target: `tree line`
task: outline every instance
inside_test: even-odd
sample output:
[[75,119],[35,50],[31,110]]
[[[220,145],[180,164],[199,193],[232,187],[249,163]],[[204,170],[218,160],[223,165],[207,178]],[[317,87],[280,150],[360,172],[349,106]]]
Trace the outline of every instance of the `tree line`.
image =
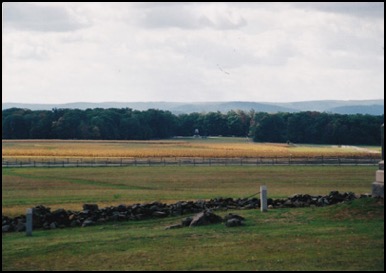
[[113,140],[137,140],[164,139],[176,136],[191,136],[195,134],[202,136],[225,136],[250,137],[257,142],[274,142],[281,143],[285,142],[318,144],[379,145],[381,140],[380,127],[384,119],[383,115],[379,116],[357,114],[353,115],[345,115],[315,112],[281,113],[271,114],[262,112],[233,110],[226,113],[216,112],[182,114],[176,115],[168,111],[153,109],[142,111],[135,110],[128,108],[113,108],[105,109],[99,108],[82,110],[74,109],[33,110],[17,108],[11,108],[2,111],[2,139],[78,139]]

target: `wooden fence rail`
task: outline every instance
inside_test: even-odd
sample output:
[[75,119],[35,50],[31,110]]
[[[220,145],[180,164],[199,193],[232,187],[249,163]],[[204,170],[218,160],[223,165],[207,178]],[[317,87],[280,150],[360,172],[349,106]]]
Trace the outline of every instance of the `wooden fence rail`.
[[87,167],[120,166],[168,166],[172,165],[183,166],[187,165],[191,166],[234,165],[244,166],[259,165],[377,165],[380,159],[376,157],[369,157],[365,158],[361,157],[328,157],[321,156],[317,157],[304,157],[300,158],[284,157],[269,157],[247,158],[192,158],[188,157],[134,158],[60,158],[38,159],[6,159],[2,158],[2,168],[21,167],[44,167],[48,168],[53,167]]

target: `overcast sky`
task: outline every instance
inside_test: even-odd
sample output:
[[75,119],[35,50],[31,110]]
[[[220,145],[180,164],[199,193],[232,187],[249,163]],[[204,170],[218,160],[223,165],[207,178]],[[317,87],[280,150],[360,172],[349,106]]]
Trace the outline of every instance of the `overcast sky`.
[[330,99],[343,100],[384,99],[384,3],[195,3],[98,3],[3,3],[2,60],[2,102],[39,103],[164,101],[182,102],[225,101],[286,102]]

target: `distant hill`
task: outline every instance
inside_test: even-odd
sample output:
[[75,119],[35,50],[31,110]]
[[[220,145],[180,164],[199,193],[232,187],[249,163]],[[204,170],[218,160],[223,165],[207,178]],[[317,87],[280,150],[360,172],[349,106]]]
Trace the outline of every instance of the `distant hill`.
[[350,100],[346,101],[340,100],[331,100],[309,101],[281,103],[263,102],[247,102],[241,101],[219,102],[194,102],[190,103],[172,102],[104,102],[98,103],[82,102],[59,104],[35,104],[13,103],[2,103],[2,110],[8,109],[13,107],[20,108],[26,108],[32,110],[51,110],[54,108],[60,108],[79,109],[83,110],[89,108],[129,108],[141,111],[151,109],[168,110],[175,114],[199,112],[214,112],[219,111],[224,113],[233,110],[239,110],[248,111],[253,110],[257,112],[266,112],[270,113],[285,112],[313,111],[346,114],[359,114],[382,115],[384,112],[384,99],[377,100]]
[[250,102],[239,102],[236,101],[232,102],[216,102],[194,103],[188,103],[180,105],[177,105],[169,109],[171,112],[178,113],[208,112],[214,112],[218,111],[223,112],[227,112],[231,110],[240,110],[247,111],[254,110],[257,112],[266,112],[270,113],[283,112],[294,112],[294,109],[283,106],[266,103]]
[[380,115],[384,114],[384,106],[382,105],[349,105],[351,106],[346,106],[334,107],[327,110],[326,112],[329,112],[341,114],[357,114],[357,113],[373,115]]
[[[275,105],[280,105],[302,111],[309,111],[330,112],[334,112],[334,108],[349,107],[355,106],[359,112],[356,113],[362,113],[360,107],[364,105],[364,109],[369,107],[380,106],[384,107],[384,102],[383,98],[378,100],[328,100],[306,101],[299,102],[279,103]],[[338,113],[344,114],[344,111]],[[363,111],[367,112],[368,110]]]

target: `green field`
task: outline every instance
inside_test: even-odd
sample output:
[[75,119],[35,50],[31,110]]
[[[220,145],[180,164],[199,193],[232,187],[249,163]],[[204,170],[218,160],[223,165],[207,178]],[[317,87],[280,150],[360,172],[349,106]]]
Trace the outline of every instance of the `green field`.
[[[24,233],[6,233],[2,235],[2,270],[165,270],[362,270],[384,270],[384,201],[368,198],[344,204],[321,208],[273,209],[265,213],[255,210],[232,211],[248,219],[245,226],[230,229],[221,224],[192,228],[165,230],[166,226],[180,222],[185,216],[160,219],[111,223],[84,228],[74,228],[34,231],[32,237],[26,237]],[[354,192],[358,194],[370,191],[377,166],[210,166],[202,167],[172,166],[142,167],[68,168],[11,168],[2,170],[2,211],[4,215],[17,215],[25,212],[26,208],[40,204],[54,208],[81,210],[82,204],[88,202],[98,203],[100,207],[116,204],[129,204],[159,201],[168,203],[183,200],[208,199],[218,197],[246,197],[259,191],[259,185],[267,185],[269,198],[285,197],[297,193],[326,195],[333,190]],[[223,216],[231,211],[220,211],[219,215]]]
[[258,192],[261,185],[266,185],[270,198],[282,198],[298,193],[320,195],[325,195],[332,191],[337,190],[342,192],[349,191],[359,194],[371,192],[371,184],[375,177],[376,166],[199,166],[162,166],[154,167],[143,166],[139,167],[64,168],[2,168],[2,213],[6,215],[15,215],[26,212],[26,208],[40,204],[54,208],[81,210],[83,203],[97,203],[101,206],[106,205],[130,204],[157,201],[166,203],[187,200],[209,199],[219,197],[243,198]]
[[[97,271],[118,270],[146,270],[157,271],[186,270],[204,271],[211,270],[284,270],[325,271],[329,270],[356,271],[384,271],[384,201],[370,198],[355,200],[355,202],[320,208],[277,209],[262,213],[257,210],[232,211],[248,219],[245,226],[228,228],[221,224],[192,228],[165,230],[165,226],[182,221],[180,217],[173,217],[156,220],[122,222],[84,228],[72,228],[57,230],[35,231],[30,238],[21,233],[2,234],[2,270],[59,270],[93,270]],[[217,213],[223,216],[230,211]]]

